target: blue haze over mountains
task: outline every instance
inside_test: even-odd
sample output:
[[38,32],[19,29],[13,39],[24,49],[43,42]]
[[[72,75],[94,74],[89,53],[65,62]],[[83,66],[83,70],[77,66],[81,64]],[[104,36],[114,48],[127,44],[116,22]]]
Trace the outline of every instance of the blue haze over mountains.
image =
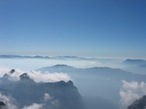
[[[70,81],[66,82],[62,81],[51,83],[38,83],[31,79],[27,73],[22,73],[24,74],[20,75],[20,80],[18,81],[14,81],[10,80],[10,75],[11,75],[16,72],[15,71],[14,69],[7,73],[1,78],[0,79],[0,103],[1,101],[0,109],[25,109],[26,106],[29,106],[35,103],[36,103],[41,106],[39,107],[30,107],[33,109],[85,109],[85,106],[81,97],[77,89],[73,84],[72,81]],[[8,102],[8,101],[10,95],[12,99],[13,97],[13,100]],[[14,103],[12,104],[10,106],[10,103]]]
[[[120,90],[120,86],[122,85],[121,81],[123,80],[130,81],[135,81],[139,82],[143,81],[146,82],[146,74],[145,76],[137,74],[134,74],[130,72],[119,69],[114,69],[106,67],[101,67],[83,68],[80,69],[80,68],[77,69],[69,66],[63,65],[56,65],[52,67],[47,67],[39,69],[37,70],[44,72],[46,71],[51,72],[64,72],[70,75],[72,79],[78,88],[82,95],[86,103],[86,99],[88,101],[87,106],[89,109],[94,109],[94,108],[99,106],[101,108],[99,109],[104,109],[108,108],[109,107],[112,109],[118,109],[119,107],[119,101],[120,97],[119,94]],[[104,104],[106,102],[107,103],[106,106],[107,106],[106,108]],[[88,100],[88,96],[89,98],[91,100]],[[88,107],[89,105],[90,106],[92,107]],[[106,101],[104,102],[102,101]]]
[[[18,69],[20,66],[20,68],[24,68],[26,72],[30,70],[33,70],[37,72],[46,73],[64,73],[70,76],[71,80],[75,86],[76,86],[86,108],[87,109],[97,109],[97,107],[100,109],[108,109],[106,108],[115,109],[121,109],[121,104],[120,102],[121,98],[120,93],[119,95],[122,86],[122,82],[123,80],[128,82],[135,81],[139,83],[142,82],[146,82],[146,76],[144,72],[138,72],[138,69],[142,67],[143,65],[143,70],[146,71],[144,66],[146,61],[145,60],[133,59],[111,59],[89,58],[82,57],[68,56],[58,56],[54,57],[44,56],[29,56],[9,55],[2,55],[0,56],[1,62],[0,61],[1,68],[5,67],[14,68]],[[131,68],[133,68],[137,69],[137,72],[132,72]],[[80,64],[85,64],[84,66],[80,67]],[[88,64],[92,66],[88,67],[87,66]],[[17,66],[19,62],[19,67],[17,67]],[[7,66],[1,66],[3,65],[9,65]],[[95,63],[93,64],[90,63]],[[32,65],[31,67],[29,66]],[[35,67],[32,66],[34,65]]]
[[0,0],[0,109],[145,109],[146,107],[146,37],[146,0]]

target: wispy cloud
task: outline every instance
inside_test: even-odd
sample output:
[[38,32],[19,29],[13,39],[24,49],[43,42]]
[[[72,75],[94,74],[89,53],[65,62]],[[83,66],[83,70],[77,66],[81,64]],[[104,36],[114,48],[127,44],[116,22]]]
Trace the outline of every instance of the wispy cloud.
[[23,107],[22,109],[42,109],[43,107],[43,105],[41,104],[33,103],[32,105]]
[[1,67],[3,68],[0,68],[0,76],[1,78],[4,74],[9,72],[10,70],[10,68],[5,67]]
[[58,109],[59,108],[59,104],[60,104],[58,100],[57,99],[53,99],[55,98],[53,97],[48,93],[44,93],[44,101],[40,103],[32,103],[34,104],[27,106],[25,106],[21,109],[42,109],[46,108],[51,109]]
[[8,58],[1,59],[0,63],[0,67],[4,67],[2,66],[13,68],[18,68],[24,70],[35,70],[40,68],[49,66],[53,66],[57,64],[64,64],[70,66],[72,66],[76,68],[82,68],[99,67],[110,67],[114,68],[119,67],[121,68],[121,64],[120,63],[124,61],[121,59],[114,59],[104,58],[106,59],[102,58],[82,58],[84,59],[76,58],[70,58],[64,59],[57,57],[59,58],[41,59],[33,58],[35,59],[30,58],[26,59],[16,58],[12,58],[6,59]]
[[51,95],[47,93],[45,93],[44,96],[44,100],[47,101],[52,99]]
[[132,104],[132,102],[144,95],[146,94],[146,83],[143,82],[139,83],[135,81],[130,82],[124,81],[122,81],[123,84],[120,91],[120,95],[121,99],[120,102],[122,106],[123,109],[126,108],[131,104]]

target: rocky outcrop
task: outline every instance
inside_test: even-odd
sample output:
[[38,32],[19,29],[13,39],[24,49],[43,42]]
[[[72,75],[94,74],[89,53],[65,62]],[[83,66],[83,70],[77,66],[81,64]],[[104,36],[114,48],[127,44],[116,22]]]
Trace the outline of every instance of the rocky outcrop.
[[6,109],[6,104],[4,102],[0,101],[0,109]]
[[51,83],[38,83],[34,81],[29,77],[27,73],[23,73],[25,74],[20,75],[20,80],[18,81],[13,82],[9,81],[9,79],[7,80],[7,84],[5,84],[5,82],[7,78],[5,76],[5,80],[3,79],[4,77],[0,79],[0,92],[6,96],[11,96],[15,101],[17,105],[18,109],[22,109],[25,106],[29,106],[35,103],[37,104],[41,104],[42,108],[45,109],[85,109],[85,107],[81,97],[79,93],[77,88],[74,85],[72,81],[65,82],[63,81]]
[[139,99],[134,101],[128,108],[129,109],[146,109],[146,95],[145,95]]

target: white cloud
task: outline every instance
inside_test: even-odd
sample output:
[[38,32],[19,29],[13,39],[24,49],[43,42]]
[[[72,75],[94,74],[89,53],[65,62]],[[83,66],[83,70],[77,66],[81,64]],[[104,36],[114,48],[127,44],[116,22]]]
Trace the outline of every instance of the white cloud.
[[49,73],[47,72],[43,73],[39,71],[31,71],[33,72],[28,72],[28,74],[34,81],[39,82],[55,82],[63,80],[64,81],[69,81],[70,79],[69,75],[65,73]]
[[15,81],[21,80],[20,79],[20,75],[24,73],[22,70],[18,69],[16,69],[14,73],[10,75],[10,78],[8,79]]
[[51,101],[52,108],[53,106],[54,108],[55,109],[59,109],[60,105],[59,101],[58,100],[55,100]]
[[[45,72],[45,73],[34,71],[28,71],[27,73],[31,79],[32,78],[34,81],[39,82],[55,82],[63,80],[64,81],[69,81],[70,79],[69,75],[68,75],[64,73],[51,73]],[[56,107],[54,108],[59,107],[59,101],[54,99],[50,94],[46,93],[44,93],[43,99],[44,97],[44,102],[39,104],[35,103],[31,104],[33,105],[27,106],[25,106],[21,109],[43,109],[44,106],[49,106],[51,107],[49,108]],[[20,75],[26,72],[19,70],[21,69],[16,69],[14,73],[13,74],[9,73],[11,70],[10,68],[0,68],[0,77],[2,77],[5,75],[3,74],[8,74],[8,79],[12,81],[19,81],[20,79]],[[7,96],[3,95],[0,93],[0,101],[2,101],[6,104],[8,109],[17,109],[16,103],[15,98],[14,100],[11,96]],[[49,105],[48,104],[49,102]]]
[[12,70],[10,68],[4,67],[2,68],[0,68],[0,77],[3,77],[5,75],[3,74],[8,74],[9,76],[9,80],[15,81],[20,80],[20,77],[19,76],[24,72],[19,69],[17,69],[16,68],[15,73],[12,74],[8,73]]
[[43,107],[43,105],[41,104],[33,103],[33,104],[29,106],[25,106],[21,109],[42,109]]
[[10,97],[12,96],[7,96],[0,93],[0,101],[4,102],[6,105],[8,109],[17,109],[17,108],[14,104],[15,101],[14,98]]
[[53,98],[49,95],[51,94],[45,93],[44,95],[44,99],[45,101],[50,100]]
[[0,77],[3,77],[4,74],[9,72],[10,70],[10,69],[6,67],[2,67],[1,69],[0,67]]
[[122,106],[123,109],[126,108],[131,104],[132,104],[132,102],[136,100],[137,99],[138,99],[142,96],[146,94],[146,83],[143,82],[139,83],[135,81],[130,82],[124,81],[122,81],[123,84],[120,91],[120,95],[121,99],[120,102]]
[[[60,81],[62,80],[67,82],[67,81],[71,80],[69,75],[65,73],[59,73],[55,72],[57,73],[53,73],[45,72],[45,73],[38,71],[27,71],[27,73],[30,77],[31,78],[36,82],[55,82]],[[12,69],[8,68],[0,68],[0,77],[4,77],[2,76],[7,73],[9,76],[9,80],[17,81],[20,80],[20,75],[24,73],[26,72],[19,69],[17,69],[16,68],[15,73],[11,74],[9,74],[9,71]]]
[[53,98],[50,94],[46,93],[44,93],[44,101],[43,106],[46,107],[48,108],[46,109],[59,109],[60,107],[60,105],[59,100]]

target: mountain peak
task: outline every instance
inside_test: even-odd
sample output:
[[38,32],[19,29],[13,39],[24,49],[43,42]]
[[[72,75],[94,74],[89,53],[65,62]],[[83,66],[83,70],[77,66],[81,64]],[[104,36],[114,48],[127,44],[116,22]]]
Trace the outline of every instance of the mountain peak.
[[57,64],[52,67],[70,67],[70,66],[63,64]]
[[30,78],[28,74],[26,73],[22,73],[24,74],[20,75],[20,79],[23,81],[29,81],[34,82],[34,80]]
[[2,78],[3,82],[5,79],[6,81],[9,80],[11,74],[12,75],[15,71],[15,69],[10,70],[8,73],[6,73],[4,74]]
[[15,69],[13,69],[8,73],[13,74],[15,71]]

